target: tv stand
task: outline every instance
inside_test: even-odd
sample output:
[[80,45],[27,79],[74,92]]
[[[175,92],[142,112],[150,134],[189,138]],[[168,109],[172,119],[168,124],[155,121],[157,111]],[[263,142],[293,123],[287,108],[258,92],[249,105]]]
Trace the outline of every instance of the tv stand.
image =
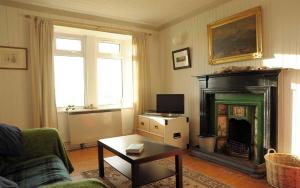
[[156,116],[162,116],[162,114],[161,113],[153,112],[147,112],[143,115]]
[[[146,114],[142,115],[138,115],[138,120],[137,133],[141,135],[152,139],[162,143],[171,145],[182,148],[187,148],[189,143],[189,121],[188,117],[180,116],[176,114],[171,114],[171,116],[165,116],[163,115],[168,115],[170,114],[156,115],[158,114],[153,115]],[[173,116],[176,115],[175,117]]]
[[179,117],[183,115],[180,114],[167,113],[163,113],[151,112],[147,112],[143,115],[155,116],[168,117]]
[[161,116],[164,117],[172,117],[177,118],[175,117],[180,117],[180,115],[178,114],[164,113],[162,113]]

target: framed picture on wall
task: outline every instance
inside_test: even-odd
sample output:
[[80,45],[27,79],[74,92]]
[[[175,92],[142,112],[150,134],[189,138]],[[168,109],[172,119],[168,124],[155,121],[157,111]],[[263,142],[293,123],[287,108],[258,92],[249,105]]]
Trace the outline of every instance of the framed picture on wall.
[[231,62],[254,59],[262,57],[262,28],[261,7],[256,7],[237,14],[208,25],[207,27],[208,31],[208,45],[209,55],[208,59],[210,64],[215,64]]
[[191,67],[190,51],[189,48],[182,48],[184,49],[180,49],[172,52],[173,62],[173,66],[174,70],[179,69],[187,68]]
[[25,48],[16,47],[0,46],[0,69],[21,69],[26,70],[27,68],[27,49]]

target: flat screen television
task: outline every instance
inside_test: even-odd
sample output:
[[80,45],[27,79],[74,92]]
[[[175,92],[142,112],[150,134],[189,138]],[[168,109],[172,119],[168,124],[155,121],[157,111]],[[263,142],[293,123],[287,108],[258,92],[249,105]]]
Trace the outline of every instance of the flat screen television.
[[157,113],[174,114],[184,114],[184,94],[157,94],[157,104],[156,109]]

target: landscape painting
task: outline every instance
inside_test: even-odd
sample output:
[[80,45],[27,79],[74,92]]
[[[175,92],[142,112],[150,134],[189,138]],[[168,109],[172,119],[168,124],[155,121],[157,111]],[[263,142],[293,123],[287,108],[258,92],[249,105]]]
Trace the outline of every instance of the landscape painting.
[[180,49],[172,52],[173,62],[173,66],[174,70],[186,68],[192,67],[191,66],[190,52],[189,48],[182,48],[184,49]]
[[208,26],[209,46],[209,63],[214,64],[230,62],[242,60],[247,60],[256,58],[260,58],[262,53],[261,42],[261,15],[259,7],[238,14],[217,22]]

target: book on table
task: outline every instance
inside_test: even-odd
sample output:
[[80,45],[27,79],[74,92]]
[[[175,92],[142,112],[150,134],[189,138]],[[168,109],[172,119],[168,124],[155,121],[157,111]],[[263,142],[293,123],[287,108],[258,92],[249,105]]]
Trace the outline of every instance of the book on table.
[[126,153],[129,154],[138,154],[142,152],[144,148],[144,144],[130,144],[126,149]]

